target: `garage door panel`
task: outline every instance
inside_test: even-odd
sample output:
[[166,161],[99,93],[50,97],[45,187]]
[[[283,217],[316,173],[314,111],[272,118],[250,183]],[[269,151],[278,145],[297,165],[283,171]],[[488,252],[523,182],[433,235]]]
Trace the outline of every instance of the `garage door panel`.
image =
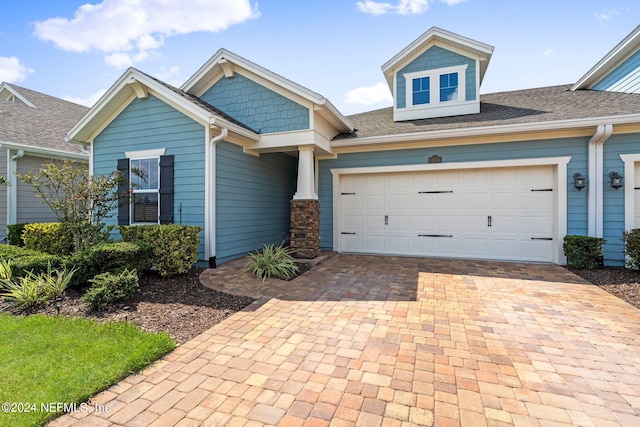
[[368,174],[356,177],[343,177],[348,185],[340,187],[342,192],[349,190],[360,191],[353,199],[343,195],[343,230],[350,228],[364,234],[363,239],[352,238],[343,248],[352,247],[352,251],[383,253],[541,261],[552,261],[556,242],[530,239],[554,237],[555,223],[555,168],[550,166],[532,167]]
[[634,171],[635,179],[634,186],[635,204],[634,228],[640,228],[640,163],[636,163]]
[[343,247],[345,251],[360,252],[365,250],[363,235],[341,235]]
[[345,231],[348,230],[348,232],[362,232],[364,228],[364,215],[353,215],[345,214],[343,217],[343,224]]
[[343,207],[346,211],[353,210],[361,210],[363,207],[363,197],[360,195],[342,195],[342,201]]
[[385,240],[386,240],[384,235],[374,235],[368,234],[364,236],[364,242],[366,246],[366,250],[370,252],[384,253],[386,252],[385,245]]

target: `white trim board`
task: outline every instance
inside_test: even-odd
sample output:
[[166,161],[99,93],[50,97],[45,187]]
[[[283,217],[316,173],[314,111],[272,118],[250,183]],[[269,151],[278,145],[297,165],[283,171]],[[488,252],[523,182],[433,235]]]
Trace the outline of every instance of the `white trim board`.
[[624,172],[623,174],[625,183],[624,188],[624,207],[625,231],[629,231],[635,227],[635,191],[634,187],[635,177],[635,164],[640,161],[640,154],[620,154],[619,156],[624,163]]
[[343,168],[330,169],[333,179],[333,250],[340,252],[342,248],[340,246],[341,214],[340,179],[341,175],[404,172],[436,171],[443,170],[513,167],[541,166],[545,165],[556,166],[556,184],[557,188],[556,205],[556,215],[555,248],[553,256],[553,263],[562,264],[566,263],[562,248],[562,241],[567,232],[567,165],[571,159],[570,155],[565,157],[538,158],[488,161],[443,163],[435,164],[421,164],[390,166]]

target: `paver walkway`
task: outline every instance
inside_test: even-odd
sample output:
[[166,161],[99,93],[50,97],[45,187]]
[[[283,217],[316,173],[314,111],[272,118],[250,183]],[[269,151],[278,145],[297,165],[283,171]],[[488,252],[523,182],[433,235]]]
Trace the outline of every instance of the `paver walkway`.
[[242,272],[243,261],[228,263],[215,270],[206,270],[200,279],[209,287],[261,298],[257,302],[181,346],[166,357],[97,396],[91,403],[108,406],[110,412],[69,414],[50,423],[55,426],[78,425],[281,426],[406,426],[413,425],[460,426],[640,426],[640,311],[557,266],[473,261],[345,255],[339,254],[291,282],[269,280],[263,283]]

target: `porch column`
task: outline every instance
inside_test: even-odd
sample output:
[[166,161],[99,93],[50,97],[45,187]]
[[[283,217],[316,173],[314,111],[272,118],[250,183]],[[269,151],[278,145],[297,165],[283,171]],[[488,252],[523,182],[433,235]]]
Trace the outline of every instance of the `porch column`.
[[319,228],[320,208],[317,194],[315,193],[314,172],[314,146],[298,146],[299,154],[297,184],[297,190],[291,201],[290,222],[290,246],[296,256],[300,258],[315,258],[320,252],[320,241]]
[[315,192],[314,173],[314,146],[298,146],[299,153],[297,183],[297,190],[293,198],[294,200],[307,199],[317,200],[318,196]]

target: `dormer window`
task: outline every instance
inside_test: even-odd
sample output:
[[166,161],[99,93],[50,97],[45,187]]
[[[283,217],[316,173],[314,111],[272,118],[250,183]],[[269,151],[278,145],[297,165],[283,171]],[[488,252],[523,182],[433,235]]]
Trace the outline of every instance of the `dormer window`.
[[459,99],[458,81],[459,81],[457,71],[452,73],[442,74],[440,76],[440,102],[458,101]]
[[407,108],[432,108],[437,107],[441,104],[448,104],[466,101],[465,96],[465,85],[460,83],[465,81],[467,65],[458,66],[403,74],[406,80],[408,99]]
[[412,84],[413,92],[412,90],[413,102],[414,105],[425,104],[430,104],[430,77],[420,77],[412,80]]

